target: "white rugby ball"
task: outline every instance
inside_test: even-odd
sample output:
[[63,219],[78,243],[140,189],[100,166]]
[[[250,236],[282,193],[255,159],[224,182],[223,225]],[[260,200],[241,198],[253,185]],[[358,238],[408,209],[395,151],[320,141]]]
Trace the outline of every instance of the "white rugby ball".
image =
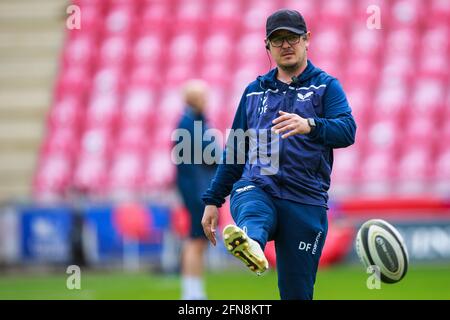
[[406,275],[408,267],[409,261],[408,253],[402,237],[399,233],[392,225],[385,221],[380,219],[373,219],[364,223],[360,228],[357,234],[355,244],[357,254],[365,267],[373,266],[377,266],[380,272],[380,278],[382,282],[389,283],[395,283],[401,280]]

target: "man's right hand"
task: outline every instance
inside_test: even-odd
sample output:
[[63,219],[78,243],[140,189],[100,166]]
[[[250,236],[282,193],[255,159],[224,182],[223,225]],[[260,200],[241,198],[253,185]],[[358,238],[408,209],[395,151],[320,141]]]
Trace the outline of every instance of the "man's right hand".
[[217,207],[213,205],[206,205],[201,223],[203,227],[204,232],[206,236],[209,240],[215,247],[216,244],[216,230],[218,219],[219,212]]

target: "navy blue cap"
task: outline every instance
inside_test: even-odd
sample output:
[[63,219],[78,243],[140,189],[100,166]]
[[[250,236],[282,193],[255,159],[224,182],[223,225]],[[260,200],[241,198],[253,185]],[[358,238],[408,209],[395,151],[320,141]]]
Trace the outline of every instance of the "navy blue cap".
[[266,24],[266,38],[269,38],[272,34],[274,32],[278,30],[287,30],[300,35],[307,33],[306,23],[302,15],[296,10],[282,9],[278,10],[268,17]]

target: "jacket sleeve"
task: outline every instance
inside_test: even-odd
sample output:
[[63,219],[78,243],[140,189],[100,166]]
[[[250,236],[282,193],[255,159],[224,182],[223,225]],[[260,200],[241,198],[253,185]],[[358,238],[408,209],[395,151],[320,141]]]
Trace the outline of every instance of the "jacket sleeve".
[[344,148],[353,144],[355,141],[356,130],[357,126],[351,112],[352,112],[342,87],[337,79],[333,79],[330,83],[323,97],[323,102],[324,114],[323,118],[316,118],[316,127],[314,131],[307,135],[313,140],[332,148]]
[[[234,183],[240,179],[245,166],[245,162],[247,158],[248,150],[248,141],[241,143],[234,138],[233,134],[230,134],[223,153],[221,162],[219,165],[207,191],[202,196],[203,202],[207,205],[214,205],[220,208],[225,201],[225,199],[230,193]],[[246,90],[243,95],[240,102],[233,121],[232,128],[234,130],[242,129],[245,132],[248,128],[247,124],[246,105]]]

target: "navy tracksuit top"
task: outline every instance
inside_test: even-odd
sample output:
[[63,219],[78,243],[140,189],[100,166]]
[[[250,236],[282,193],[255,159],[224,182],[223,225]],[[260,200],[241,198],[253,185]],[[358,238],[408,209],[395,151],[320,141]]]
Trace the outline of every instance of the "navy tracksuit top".
[[[345,148],[355,142],[356,124],[351,113],[351,109],[339,81],[315,66],[309,60],[306,69],[289,85],[276,79],[277,67],[248,85],[241,99],[233,122],[232,129],[267,131],[273,126],[272,121],[280,115],[279,111],[297,114],[304,118],[314,118],[317,126],[311,133],[304,135],[299,134],[283,139],[273,133],[265,139],[255,138],[254,142],[239,143],[229,138],[220,164],[208,190],[201,196],[204,203],[220,207],[230,193],[234,183],[241,179],[250,181],[260,187],[271,196],[304,204],[327,207],[328,197],[333,160],[333,148]],[[269,158],[278,152],[278,162],[274,174],[261,174],[268,165],[266,161],[249,161],[255,159],[261,150],[265,150]],[[236,160],[239,155],[245,155],[245,164]],[[275,136],[279,148],[272,148]],[[232,153],[235,162],[227,160]]]

